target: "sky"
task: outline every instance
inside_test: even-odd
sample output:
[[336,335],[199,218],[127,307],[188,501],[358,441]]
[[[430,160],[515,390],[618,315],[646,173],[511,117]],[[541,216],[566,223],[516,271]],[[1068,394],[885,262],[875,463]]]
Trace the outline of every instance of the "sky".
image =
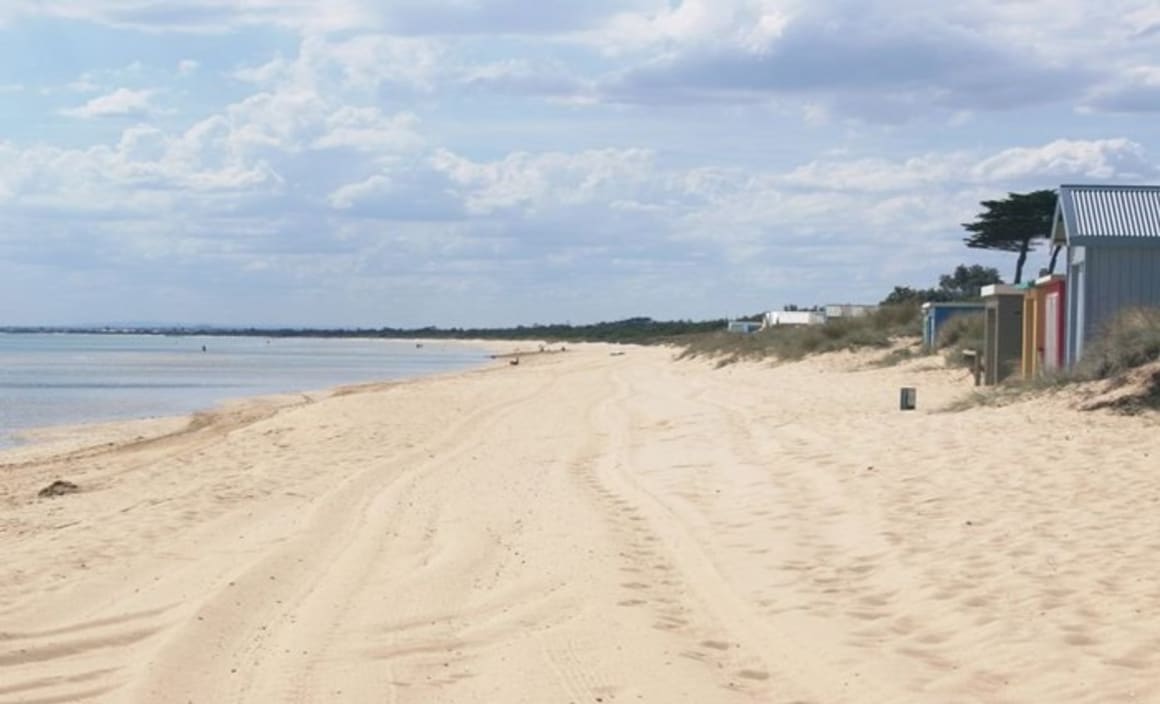
[[[5,0],[0,3],[0,325],[130,322],[351,327],[492,326],[627,318],[707,319],[798,305],[880,301],[895,285],[930,286],[959,263],[983,263],[1013,275],[1014,255],[965,249],[961,225],[977,215],[981,200],[1068,183],[1160,183],[1160,6],[1153,0],[959,0],[593,0],[551,3],[489,0]],[[1047,263],[1042,249],[1028,260],[1031,272]]]

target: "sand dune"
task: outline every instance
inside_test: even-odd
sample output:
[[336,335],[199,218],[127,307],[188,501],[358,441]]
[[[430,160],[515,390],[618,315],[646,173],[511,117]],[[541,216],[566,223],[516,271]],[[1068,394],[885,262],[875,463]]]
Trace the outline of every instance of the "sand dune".
[[[101,428],[75,441],[0,454],[0,704],[70,702],[939,702],[1160,702],[1160,439],[1154,418],[1076,412],[1058,397],[949,415],[935,411],[968,389],[961,375],[922,361],[887,370],[860,370],[857,356],[836,356],[780,367],[675,362],[668,350],[631,348],[622,357],[594,344],[475,372],[330,395],[243,404],[187,422]],[[39,500],[37,489],[60,477],[82,486],[79,494]],[[919,411],[897,411],[897,388],[918,386]]]

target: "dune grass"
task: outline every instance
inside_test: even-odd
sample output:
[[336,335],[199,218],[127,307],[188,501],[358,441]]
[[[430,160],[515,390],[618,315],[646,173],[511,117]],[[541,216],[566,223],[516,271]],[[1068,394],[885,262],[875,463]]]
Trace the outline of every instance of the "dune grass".
[[781,361],[799,360],[810,355],[836,351],[890,347],[897,338],[918,336],[921,331],[921,310],[916,306],[886,306],[864,317],[832,319],[821,325],[777,326],[751,334],[738,334],[721,331],[697,336],[687,340],[681,358],[707,357],[716,359],[718,367],[744,360],[775,359]]
[[1160,360],[1160,308],[1140,308],[1126,311],[1114,319],[1101,337],[1087,348],[1075,372],[1081,380],[1096,380],[1113,378],[1129,370]]
[[1132,414],[1148,410],[1160,410],[1160,369],[1152,369],[1145,379],[1136,378],[1135,371],[1160,362],[1160,308],[1139,308],[1126,311],[1114,319],[1101,337],[1086,349],[1083,358],[1072,374],[1076,381],[1108,381],[1105,390],[1113,390],[1134,382],[1137,386],[1132,392],[1107,401],[1096,400],[1088,408],[1107,408]]

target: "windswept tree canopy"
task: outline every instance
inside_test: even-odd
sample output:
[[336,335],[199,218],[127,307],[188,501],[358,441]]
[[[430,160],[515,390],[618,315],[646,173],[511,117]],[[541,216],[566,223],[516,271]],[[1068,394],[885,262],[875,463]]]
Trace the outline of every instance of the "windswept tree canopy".
[[969,234],[964,240],[968,247],[1019,253],[1013,283],[1020,283],[1028,252],[1032,250],[1038,240],[1050,238],[1057,196],[1053,190],[1040,190],[1023,194],[1011,193],[1004,200],[992,200],[980,202],[983,209],[974,222],[964,223],[963,227]]

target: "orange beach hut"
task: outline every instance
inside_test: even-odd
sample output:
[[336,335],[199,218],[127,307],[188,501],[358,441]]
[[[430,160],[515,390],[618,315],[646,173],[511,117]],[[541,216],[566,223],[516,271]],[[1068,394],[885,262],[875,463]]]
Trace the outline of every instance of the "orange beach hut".
[[1021,368],[1023,378],[1028,380],[1046,371],[1062,367],[1064,362],[1064,354],[1066,312],[1064,306],[1065,275],[1053,275],[1040,278],[1026,286],[1023,304],[1023,330]]

